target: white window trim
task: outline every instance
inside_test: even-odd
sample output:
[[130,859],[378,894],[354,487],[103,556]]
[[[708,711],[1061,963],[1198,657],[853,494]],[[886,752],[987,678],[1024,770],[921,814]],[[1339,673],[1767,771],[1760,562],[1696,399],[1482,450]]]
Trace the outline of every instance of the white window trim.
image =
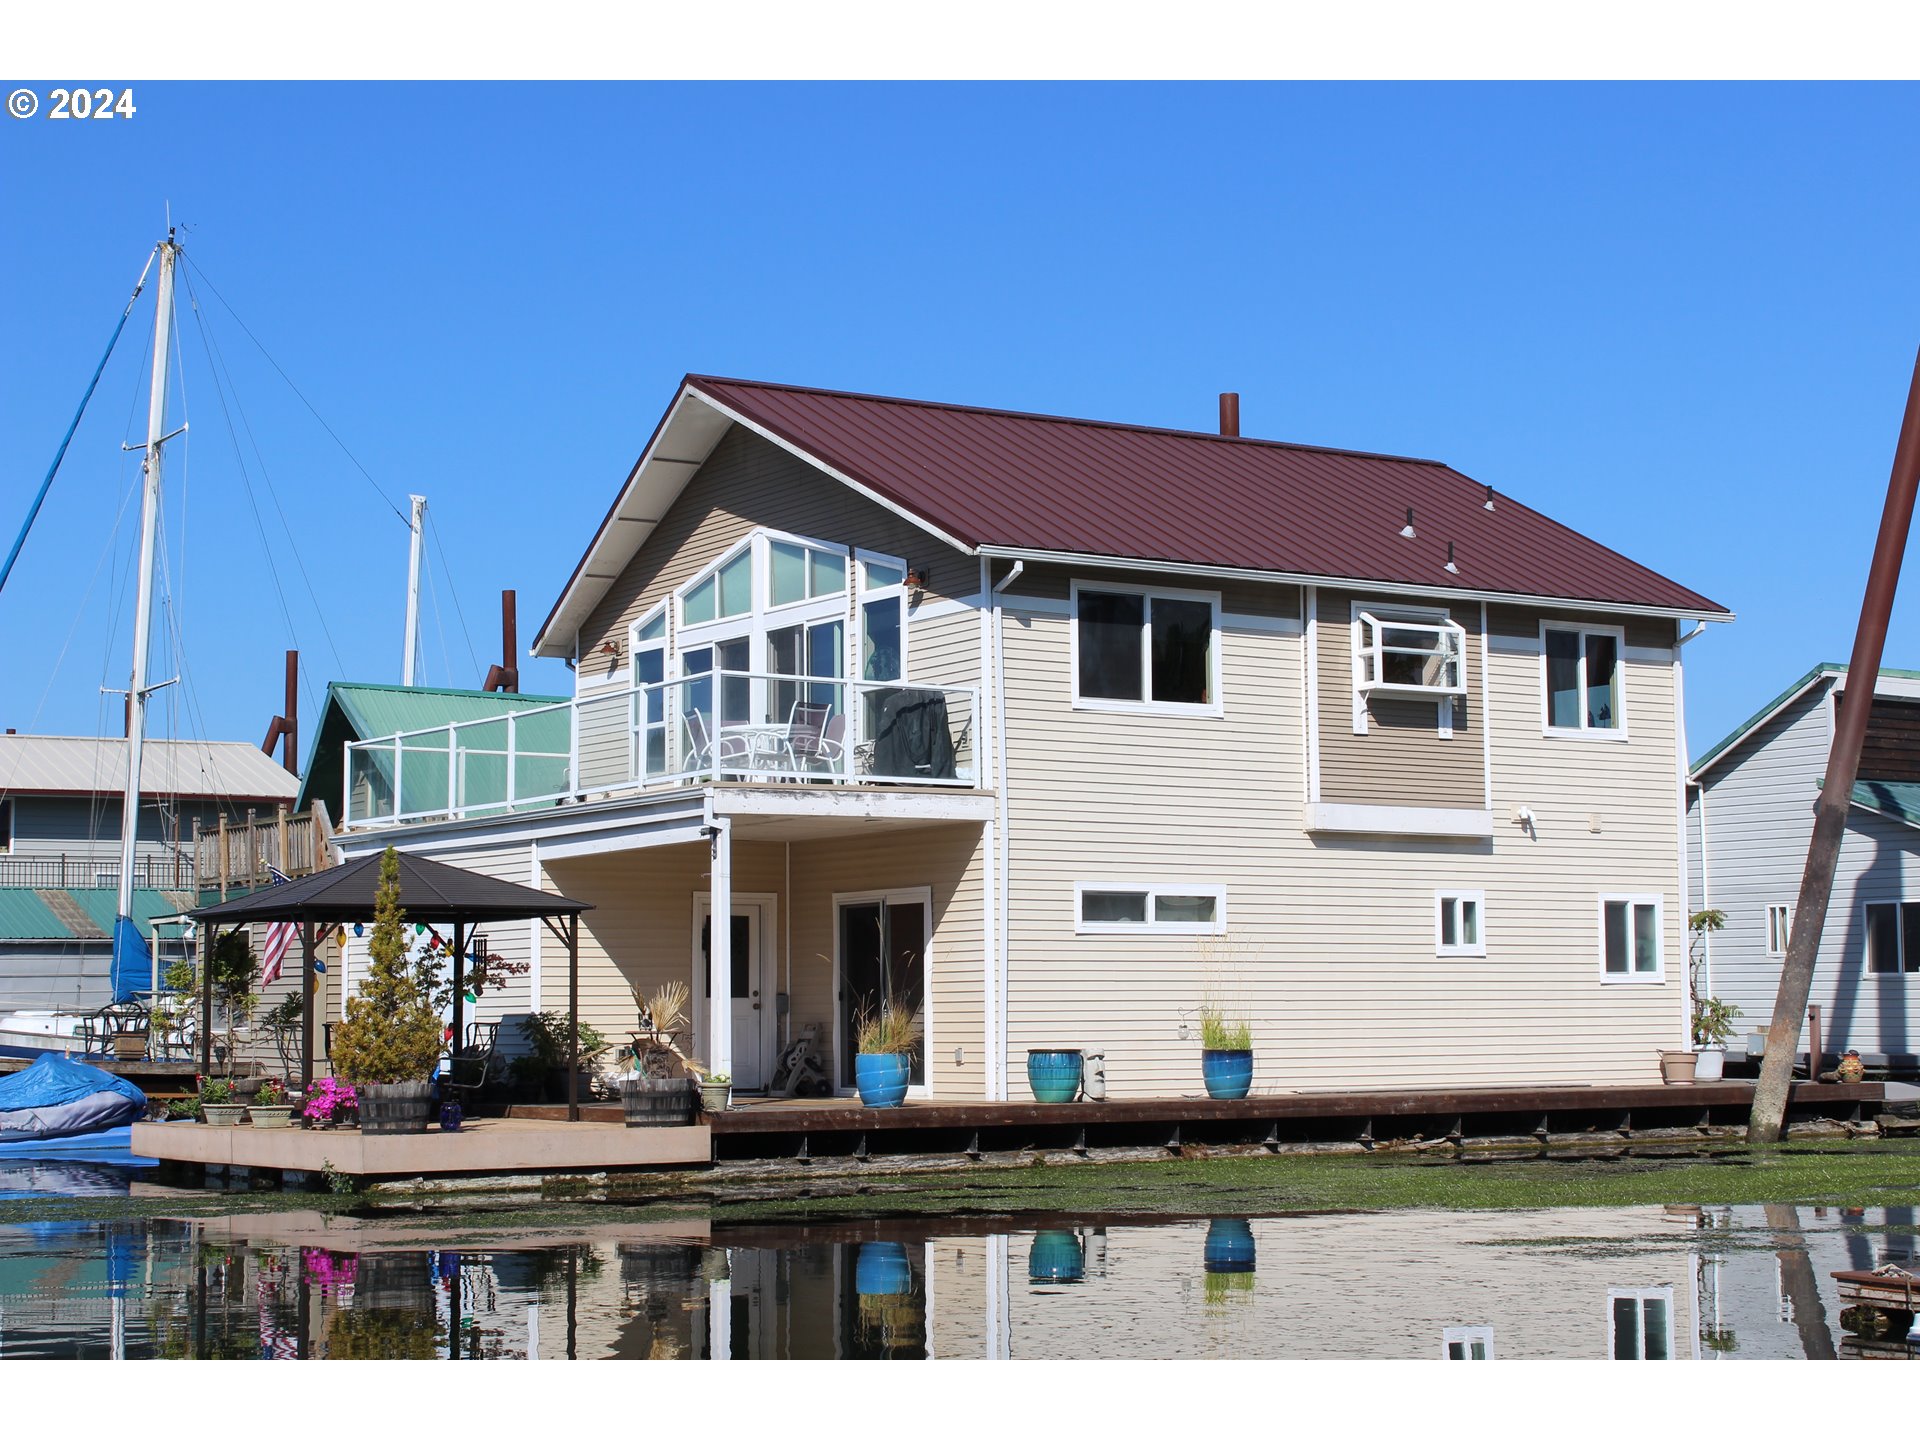
[[[1597,897],[1596,917],[1598,925],[1597,950],[1602,983],[1614,985],[1633,984],[1644,985],[1665,983],[1667,964],[1664,897],[1657,893],[1605,892]],[[1609,903],[1624,903],[1630,906],[1628,932],[1629,964],[1632,960],[1633,933],[1631,907],[1639,905],[1653,905],[1656,913],[1656,934],[1658,946],[1658,965],[1654,971],[1645,973],[1630,969],[1624,973],[1610,972],[1606,964],[1606,908]]]
[[[1906,905],[1920,903],[1901,896],[1883,896],[1862,900],[1861,905],[1862,940],[1861,967],[1861,979],[1885,980],[1920,975],[1920,971],[1910,971],[1906,968],[1904,916],[1898,912]],[[1896,906],[1896,961],[1898,968],[1894,970],[1871,970],[1871,935],[1868,911],[1871,906]]]
[[[631,697],[626,719],[629,747],[629,776],[640,777],[643,771],[641,762],[646,726],[643,703],[638,699],[642,692],[638,661],[641,651],[660,651],[662,681],[670,685],[675,678],[672,624],[669,599],[664,599],[635,619],[628,627],[627,667],[628,689]],[[672,689],[663,692],[667,754],[672,755],[674,739]],[[638,638],[641,630],[657,617],[666,617],[667,623],[659,638],[642,642]]]
[[[1070,583],[1069,603],[1071,708],[1080,710],[1213,717],[1223,717],[1221,598],[1219,592],[1180,589],[1074,578]],[[1209,648],[1209,691],[1214,699],[1203,704],[1151,700],[1151,605],[1146,606],[1141,638],[1141,675],[1143,700],[1134,701],[1082,696],[1079,690],[1078,600],[1083,588],[1101,593],[1138,595],[1149,601],[1158,598],[1205,602],[1210,606],[1213,641]]]
[[[673,615],[676,630],[706,630],[724,626],[750,623],[757,610],[755,603],[760,591],[765,563],[762,539],[764,532],[755,530],[732,545],[673,591]],[[750,584],[749,607],[745,612],[691,625],[686,621],[684,604],[687,596],[744,552],[752,553],[749,568]],[[719,604],[716,586],[716,611]]]
[[1795,906],[1788,902],[1769,902],[1763,909],[1763,943],[1766,956],[1770,959],[1785,959],[1786,947],[1784,943],[1778,951],[1774,949],[1772,943],[1773,932],[1772,921],[1772,912],[1776,910],[1786,911],[1786,922],[1783,940],[1790,940],[1793,917]]
[[[1486,943],[1486,908],[1484,891],[1473,889],[1440,889],[1435,892],[1434,926],[1434,940],[1436,957],[1483,957],[1487,954]],[[1442,913],[1448,902],[1473,902],[1477,909],[1476,941],[1471,943],[1459,943],[1449,946],[1443,942]]]
[[[1675,1346],[1677,1327],[1674,1305],[1674,1290],[1671,1285],[1639,1288],[1609,1288],[1607,1295],[1607,1347],[1605,1353],[1608,1359],[1614,1359],[1617,1338],[1614,1319],[1614,1302],[1622,1298],[1639,1302],[1649,1299],[1661,1299],[1665,1301],[1667,1353],[1666,1358],[1670,1360],[1677,1358]],[[1645,1359],[1644,1309],[1641,1309],[1642,1325],[1639,1359]]]
[[[1540,712],[1543,737],[1623,742],[1629,739],[1629,710],[1627,672],[1628,655],[1624,627],[1613,625],[1543,620],[1539,622],[1540,665],[1539,676]],[[1582,724],[1577,727],[1557,727],[1551,724],[1546,635],[1549,630],[1566,631],[1580,635],[1579,675]],[[1608,634],[1616,639],[1616,665],[1619,723],[1615,728],[1596,728],[1585,725],[1586,671],[1585,636],[1593,634]]]
[[[1368,707],[1369,691],[1362,688],[1361,644],[1360,640],[1363,612],[1383,621],[1403,620],[1416,624],[1457,624],[1447,608],[1409,605],[1386,601],[1352,600],[1350,604],[1349,634],[1353,709],[1352,718],[1353,734],[1369,734],[1370,718]],[[1463,631],[1461,664],[1463,688],[1459,694],[1435,694],[1429,697],[1436,702],[1436,736],[1443,739],[1453,739],[1455,703],[1464,700],[1467,674],[1466,651]],[[1382,697],[1420,700],[1420,696],[1389,689]]]
[[[903,558],[855,547],[851,562],[855,576],[850,584],[851,616],[846,636],[848,650],[847,675],[863,684],[908,684],[911,618],[908,592],[904,577],[911,569]],[[896,599],[900,613],[900,640],[899,675],[896,680],[867,682],[860,674],[863,658],[865,606]],[[886,565],[901,570],[904,579],[899,584],[869,587],[866,580],[865,567],[868,562]]]
[[1450,1360],[1449,1347],[1456,1342],[1466,1347],[1476,1340],[1484,1341],[1486,1353],[1483,1359],[1492,1360],[1497,1358],[1494,1336],[1494,1326],[1481,1326],[1457,1325],[1443,1328],[1440,1358]]
[[[836,604],[843,610],[854,583],[852,572],[854,564],[850,547],[773,530],[762,529],[755,532],[754,539],[758,542],[760,578],[767,601],[761,612],[769,616],[797,613],[808,607]],[[796,546],[802,549],[837,555],[847,562],[848,572],[847,582],[841,590],[818,596],[810,596],[776,605],[771,602],[773,591],[771,561],[774,542]],[[806,573],[810,584],[811,571],[809,566]]]
[[11,853],[13,846],[14,813],[13,796],[0,797],[0,824],[0,854]]
[[[1073,896],[1073,916],[1076,935],[1224,935],[1227,929],[1227,887],[1216,883],[1191,883],[1175,881],[1145,882],[1134,880],[1075,882]],[[1090,922],[1085,920],[1083,898],[1087,891],[1102,892],[1138,893],[1146,896],[1147,918],[1144,922]],[[1162,922],[1153,919],[1157,898],[1164,896],[1206,896],[1215,900],[1215,915],[1212,923]]]

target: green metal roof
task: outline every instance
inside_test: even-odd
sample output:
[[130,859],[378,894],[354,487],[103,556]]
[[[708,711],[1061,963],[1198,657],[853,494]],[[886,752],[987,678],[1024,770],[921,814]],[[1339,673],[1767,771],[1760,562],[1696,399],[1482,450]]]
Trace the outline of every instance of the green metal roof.
[[[1816,681],[1826,676],[1844,676],[1849,668],[1845,663],[1822,662],[1801,676],[1693,762],[1688,777],[1697,780],[1702,773],[1755,730],[1765,723]],[[1878,671],[1880,679],[1920,680],[1920,670],[1883,667]]]
[[[116,916],[117,892],[111,888],[88,887],[49,891],[20,887],[0,887],[0,940],[95,940],[103,943],[111,934]],[[132,914],[144,938],[152,940],[152,923],[156,918],[174,916],[193,908],[197,897],[190,891],[135,890]],[[44,895],[63,894],[102,932],[99,936],[82,936],[56,914]]]
[[1852,805],[1868,810],[1909,826],[1920,828],[1920,783],[1874,780],[1856,782],[1850,797]]
[[342,759],[339,748],[349,740],[363,740],[466,721],[494,719],[511,711],[565,703],[568,697],[354,682],[331,682],[303,774],[298,806],[306,810],[318,794],[334,807],[339,804]]

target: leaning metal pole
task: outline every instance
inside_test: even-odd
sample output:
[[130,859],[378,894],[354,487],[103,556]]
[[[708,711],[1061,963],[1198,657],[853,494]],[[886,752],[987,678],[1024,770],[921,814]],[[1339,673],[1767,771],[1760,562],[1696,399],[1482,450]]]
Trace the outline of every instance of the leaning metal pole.
[[1754,1143],[1775,1143],[1781,1138],[1792,1071],[1827,912],[1840,844],[1843,838],[1920,477],[1920,362],[1917,358],[1848,670],[1848,680],[1817,805],[1813,833],[1750,1115],[1748,1137]]

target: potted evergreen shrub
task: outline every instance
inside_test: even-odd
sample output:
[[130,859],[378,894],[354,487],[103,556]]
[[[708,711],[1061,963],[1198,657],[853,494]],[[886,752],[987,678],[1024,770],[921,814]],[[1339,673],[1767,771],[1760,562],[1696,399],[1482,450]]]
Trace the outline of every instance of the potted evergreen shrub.
[[1241,1099],[1248,1095],[1252,1083],[1253,1059],[1250,1024],[1246,1020],[1229,1018],[1223,1010],[1207,1004],[1201,1011],[1202,1075],[1209,1097],[1216,1099]]
[[912,1057],[918,1043],[916,1013],[912,1007],[885,1001],[878,1009],[864,1009],[856,1016],[856,1085],[863,1104],[871,1108],[891,1108],[903,1105],[909,1083]]
[[357,994],[346,1001],[346,1018],[334,1031],[332,1059],[334,1071],[353,1086],[359,1102],[362,1132],[369,1134],[425,1134],[432,1109],[431,1075],[441,1056],[443,1031],[432,1001],[436,968],[431,958],[410,959],[399,890],[397,853],[390,845],[382,856],[369,949],[369,971]]
[[248,1119],[257,1128],[288,1128],[293,1111],[285,1085],[281,1080],[269,1077],[261,1082],[247,1108]]

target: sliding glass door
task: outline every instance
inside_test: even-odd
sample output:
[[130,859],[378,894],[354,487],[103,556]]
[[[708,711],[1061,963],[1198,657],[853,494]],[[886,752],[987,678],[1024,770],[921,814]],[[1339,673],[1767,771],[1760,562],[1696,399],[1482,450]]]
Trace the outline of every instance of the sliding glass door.
[[838,897],[840,1084],[852,1085],[859,1019],[866,1014],[877,1014],[886,1006],[913,1012],[919,1044],[915,1047],[909,1081],[915,1087],[926,1084],[926,957],[930,910],[928,893],[923,889]]

